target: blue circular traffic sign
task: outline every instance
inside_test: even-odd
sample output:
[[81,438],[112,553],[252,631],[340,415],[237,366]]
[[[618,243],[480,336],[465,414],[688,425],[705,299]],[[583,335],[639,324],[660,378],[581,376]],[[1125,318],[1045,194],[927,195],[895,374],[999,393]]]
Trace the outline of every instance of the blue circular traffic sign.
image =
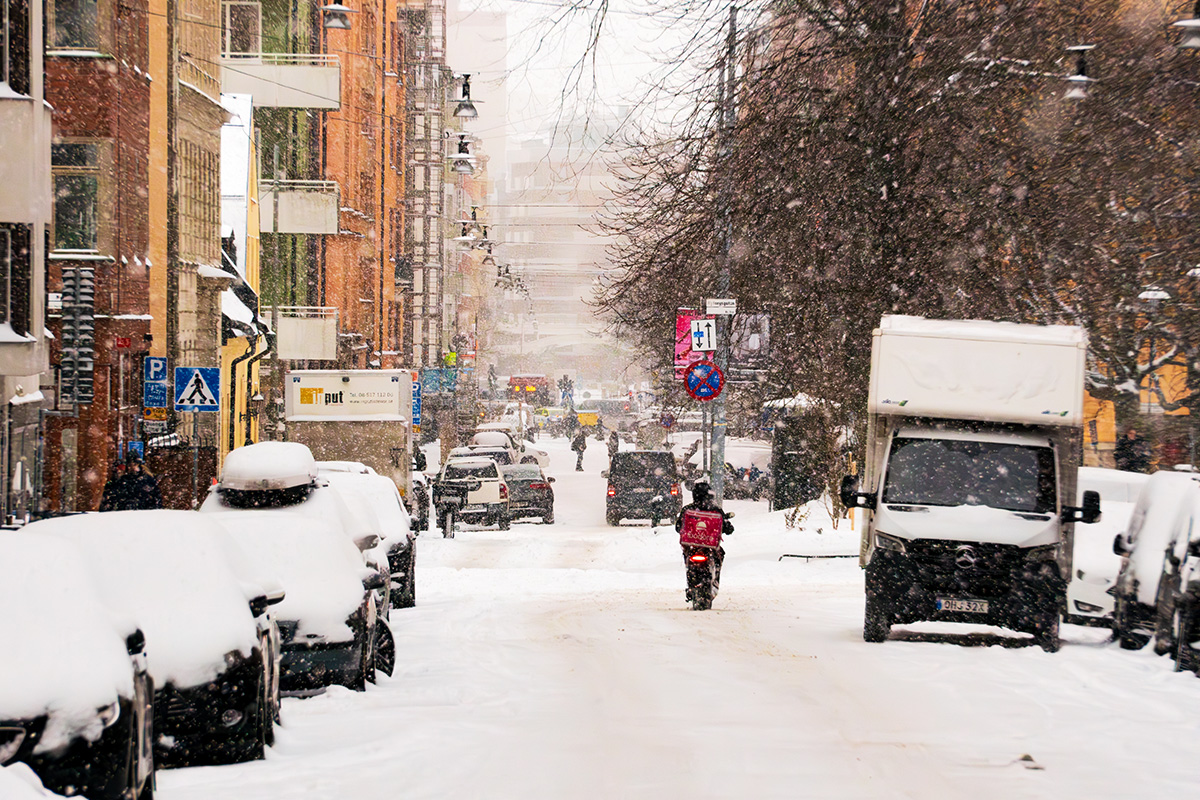
[[712,400],[721,393],[725,380],[723,372],[713,363],[706,361],[697,361],[688,367],[684,374],[685,386],[688,393],[694,398],[701,401]]

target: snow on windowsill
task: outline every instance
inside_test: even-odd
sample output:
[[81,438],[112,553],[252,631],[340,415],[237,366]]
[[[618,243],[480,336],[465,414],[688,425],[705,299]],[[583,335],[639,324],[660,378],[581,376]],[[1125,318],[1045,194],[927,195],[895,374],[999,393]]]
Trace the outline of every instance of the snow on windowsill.
[[202,265],[197,267],[196,271],[198,276],[203,278],[216,279],[235,280],[237,276],[216,267],[206,265]]
[[39,390],[33,392],[20,395],[14,395],[9,401],[9,405],[22,405],[40,402],[45,399],[43,393]]
[[55,250],[49,254],[49,260],[56,260],[89,261],[98,261],[115,262],[115,257],[102,254],[94,250]]
[[27,101],[33,99],[29,96],[15,91],[4,81],[0,81],[0,99],[26,100]]
[[13,343],[24,344],[36,342],[36,338],[28,334],[19,334],[13,329],[9,323],[0,323],[0,343]]
[[74,49],[52,49],[45,51],[45,55],[51,57],[92,58],[99,58],[112,59],[113,56],[96,50]]

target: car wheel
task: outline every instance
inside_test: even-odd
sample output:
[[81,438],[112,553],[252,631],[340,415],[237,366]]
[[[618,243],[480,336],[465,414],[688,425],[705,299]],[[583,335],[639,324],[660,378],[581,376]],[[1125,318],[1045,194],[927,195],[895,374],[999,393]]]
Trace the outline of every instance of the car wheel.
[[1166,655],[1175,651],[1174,623],[1177,592],[1177,576],[1164,574],[1160,579],[1159,593],[1156,602],[1154,640],[1154,652],[1158,655]]
[[396,656],[396,652],[394,638],[390,628],[386,623],[377,627],[374,654],[374,668],[389,677],[393,674]]
[[374,638],[373,632],[369,632],[365,635],[361,649],[359,665],[356,674],[352,677],[348,688],[357,691],[365,691],[367,682],[374,682],[374,655],[371,643]]
[[410,553],[406,565],[405,576],[402,587],[399,592],[394,592],[395,603],[394,608],[410,608],[415,606],[415,561],[416,555],[414,542],[410,546]]
[[548,525],[553,525],[555,521],[554,514],[552,510],[543,516],[543,524]]
[[1176,671],[1183,671],[1196,672],[1200,661],[1197,657],[1197,653],[1192,647],[1192,642],[1197,638],[1195,633],[1196,613],[1191,603],[1181,602],[1176,605],[1175,612],[1173,616],[1175,649],[1173,653]]
[[498,529],[503,531],[511,529],[511,521],[507,513],[501,512],[498,516],[497,525]]
[[1147,635],[1132,629],[1132,622],[1128,608],[1130,601],[1118,595],[1116,599],[1112,624],[1114,636],[1118,641],[1121,648],[1127,650],[1140,650],[1147,645],[1150,639]]
[[606,521],[609,526],[618,526],[621,518],[619,514],[612,512],[608,512],[606,515]]
[[455,514],[451,509],[443,512],[439,515],[440,523],[444,538],[454,538],[454,530]]

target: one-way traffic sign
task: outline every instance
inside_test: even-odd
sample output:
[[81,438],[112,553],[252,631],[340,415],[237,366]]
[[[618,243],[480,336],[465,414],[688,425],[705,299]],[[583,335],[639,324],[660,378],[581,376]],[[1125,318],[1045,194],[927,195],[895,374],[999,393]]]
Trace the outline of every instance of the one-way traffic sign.
[[716,347],[716,328],[715,321],[711,319],[693,319],[690,323],[691,328],[692,346],[692,351],[714,351]]
[[220,381],[220,368],[175,367],[175,399],[174,406],[176,411],[219,411]]

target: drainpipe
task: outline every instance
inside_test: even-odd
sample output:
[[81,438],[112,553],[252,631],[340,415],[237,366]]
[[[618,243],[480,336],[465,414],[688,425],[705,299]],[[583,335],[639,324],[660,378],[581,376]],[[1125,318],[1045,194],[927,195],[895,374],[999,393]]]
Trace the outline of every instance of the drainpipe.
[[[257,331],[249,336],[249,346],[246,353],[233,359],[231,366],[230,413],[228,448],[231,452],[235,447],[235,433],[238,422],[238,414],[235,394],[237,369],[240,364],[253,356],[257,347],[259,335]],[[249,368],[247,368],[247,382],[249,385]]]
[[[258,361],[270,354],[274,348],[274,334],[265,326],[258,322],[257,317],[255,323],[265,341],[266,346],[263,351],[250,358],[246,365],[247,377],[248,404],[253,396],[251,391],[253,387],[250,381],[251,367]],[[247,413],[245,421],[245,440],[249,442],[251,435],[251,417]]]

